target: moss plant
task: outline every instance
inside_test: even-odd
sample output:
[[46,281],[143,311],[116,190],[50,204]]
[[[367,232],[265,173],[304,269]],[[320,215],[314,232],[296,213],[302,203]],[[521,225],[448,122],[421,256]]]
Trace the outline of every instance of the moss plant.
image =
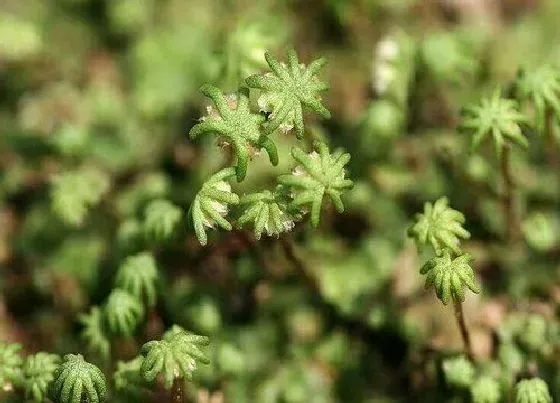
[[99,403],[159,402],[188,403],[326,403],[399,402],[548,403],[560,400],[559,350],[560,168],[560,2],[556,0],[504,1],[331,0],[327,1],[117,0],[2,0],[0,12],[0,402]]

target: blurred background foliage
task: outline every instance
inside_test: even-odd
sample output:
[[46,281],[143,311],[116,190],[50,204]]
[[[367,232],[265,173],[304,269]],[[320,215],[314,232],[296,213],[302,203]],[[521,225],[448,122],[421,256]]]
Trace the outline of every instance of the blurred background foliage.
[[[521,193],[516,207],[522,216],[523,241],[513,247],[506,245],[500,204],[493,195],[501,188],[498,165],[489,146],[476,154],[468,154],[468,136],[456,133],[460,109],[500,85],[507,89],[520,67],[530,69],[545,63],[560,64],[560,2],[556,0],[15,0],[0,1],[0,340],[21,342],[28,354],[42,349],[60,354],[85,350],[77,317],[107,298],[120,261],[143,248],[153,251],[164,280],[158,289],[158,304],[134,340],[124,340],[114,354],[120,359],[131,359],[143,342],[159,336],[172,322],[211,338],[211,364],[196,373],[192,392],[201,403],[468,402],[470,395],[453,388],[457,375],[470,385],[469,369],[457,362],[441,366],[441,361],[462,351],[461,339],[450,312],[427,290],[418,271],[423,260],[405,234],[413,216],[427,202],[447,194],[451,205],[465,213],[472,237],[464,246],[476,258],[475,269],[484,289],[480,295],[468,295],[465,306],[480,376],[498,379],[502,388],[529,373],[545,379],[556,400],[560,400],[560,162],[558,146],[529,131],[529,152],[513,151],[514,174]],[[275,237],[255,243],[246,232],[211,233],[208,247],[200,247],[184,221],[188,208],[204,179],[228,162],[215,141],[191,142],[185,135],[203,113],[206,103],[197,89],[206,82],[233,92],[242,79],[265,68],[264,49],[280,55],[292,44],[305,62],[324,55],[329,61],[322,78],[331,85],[324,101],[334,116],[328,122],[311,117],[305,131],[351,153],[350,176],[356,184],[345,200],[346,214],[325,214],[318,230],[303,226],[292,235],[309,272],[301,273],[286,256]],[[294,141],[284,135],[278,139],[280,165],[272,168],[263,154],[256,157],[244,183],[235,187],[241,195],[273,182],[275,176],[290,169],[289,150]]]

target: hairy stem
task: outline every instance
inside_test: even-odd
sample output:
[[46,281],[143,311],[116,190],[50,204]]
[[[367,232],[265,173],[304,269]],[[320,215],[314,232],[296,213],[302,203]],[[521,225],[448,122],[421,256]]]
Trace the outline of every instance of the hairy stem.
[[171,403],[183,403],[184,401],[183,386],[183,378],[177,376],[174,380],[171,392]]
[[505,192],[502,201],[505,216],[506,230],[506,236],[509,243],[513,243],[518,237],[520,225],[519,219],[515,207],[515,186],[511,166],[511,147],[508,145],[504,145],[501,160],[501,169],[504,182]]
[[474,356],[471,342],[469,333],[467,327],[462,304],[461,302],[455,302],[454,304],[455,316],[463,341],[467,355],[470,360],[473,360]]

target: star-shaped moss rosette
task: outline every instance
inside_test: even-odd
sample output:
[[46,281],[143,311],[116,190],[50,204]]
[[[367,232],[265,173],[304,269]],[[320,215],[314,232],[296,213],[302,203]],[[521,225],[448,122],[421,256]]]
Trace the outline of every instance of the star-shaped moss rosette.
[[470,105],[463,108],[463,119],[460,126],[461,130],[472,133],[471,148],[472,151],[476,150],[486,138],[491,136],[493,140],[496,153],[500,159],[503,147],[510,142],[518,145],[526,149],[529,144],[522,131],[521,125],[529,123],[527,117],[518,110],[518,105],[515,100],[503,98],[499,89],[496,89],[491,97],[485,98],[477,105]]
[[552,403],[553,401],[546,382],[539,378],[533,378],[531,379],[525,379],[518,382],[515,388],[515,403]]
[[88,314],[81,315],[79,319],[81,324],[83,325],[83,329],[81,335],[85,342],[89,351],[97,355],[106,361],[110,355],[110,343],[107,332],[104,319],[103,312],[99,307],[95,306],[94,305]]
[[342,193],[352,188],[354,184],[351,180],[345,178],[346,172],[344,167],[350,160],[350,154],[338,151],[331,154],[326,144],[320,141],[315,141],[313,145],[314,150],[309,154],[297,147],[292,148],[292,156],[299,164],[290,174],[280,175],[277,181],[293,191],[292,205],[300,208],[306,205],[311,205],[311,223],[316,227],[319,223],[324,196],[328,196],[339,213],[345,212],[341,197]]
[[169,201],[164,199],[158,199],[150,202],[145,209],[143,226],[144,228],[144,233],[147,239],[157,242],[162,242],[170,238],[182,218],[182,213],[181,209]]
[[230,167],[222,170],[210,177],[203,185],[201,189],[197,194],[190,208],[189,215],[192,219],[193,226],[197,237],[201,245],[207,245],[207,239],[206,228],[212,229],[216,226],[228,231],[232,230],[232,225],[225,218],[228,213],[228,205],[234,205],[239,203],[239,197],[231,191],[231,185],[226,181],[236,175],[235,169]]
[[144,308],[141,301],[126,291],[115,287],[108,298],[104,310],[106,321],[108,328],[113,334],[127,337],[131,337],[143,318],[144,314]]
[[24,394],[26,399],[31,399],[35,402],[39,403],[44,402],[47,395],[50,384],[54,379],[54,375],[60,361],[60,357],[57,355],[44,352],[39,352],[35,354],[28,356],[25,361],[23,367],[23,384]]
[[202,134],[215,133],[225,139],[233,148],[237,158],[236,175],[239,183],[245,178],[250,157],[253,152],[264,148],[268,154],[271,163],[276,166],[278,162],[277,147],[269,137],[261,135],[261,124],[266,120],[264,116],[252,113],[249,104],[249,90],[245,88],[240,88],[235,98],[226,98],[218,88],[210,85],[205,85],[200,90],[213,101],[216,109],[209,108],[209,116],[202,118],[202,122],[194,126],[189,132],[189,136],[194,139]]
[[125,290],[139,300],[145,302],[147,306],[153,307],[156,303],[157,294],[156,289],[156,285],[158,281],[158,272],[155,259],[150,252],[142,252],[136,255],[128,257],[120,266],[117,272],[116,279],[116,286]]
[[442,197],[434,203],[425,203],[424,208],[424,213],[415,215],[415,223],[408,229],[408,235],[413,238],[418,242],[422,244],[430,243],[437,255],[441,254],[444,248],[448,248],[457,254],[461,254],[460,243],[460,239],[466,239],[470,238],[470,233],[461,226],[465,223],[465,218],[462,213],[449,207],[447,197]]
[[449,250],[444,250],[442,256],[437,256],[427,261],[420,270],[421,275],[426,275],[425,288],[433,286],[438,297],[444,305],[447,305],[451,299],[456,303],[463,302],[465,297],[465,287],[469,288],[472,292],[479,294],[480,290],[480,286],[476,283],[474,272],[470,265],[472,259],[471,255],[467,253],[452,259]]
[[21,377],[21,367],[23,360],[19,354],[22,345],[15,343],[11,344],[0,342],[0,389],[13,387],[13,383],[18,382]]
[[311,224],[316,227],[319,222],[324,196],[328,196],[338,212],[343,213],[344,207],[341,197],[342,193],[352,188],[353,182],[345,177],[345,166],[350,160],[350,154],[338,151],[331,154],[326,144],[317,140],[314,144],[314,151],[308,154],[296,146],[292,150],[292,156],[299,164],[291,174],[282,175],[278,177],[279,183],[293,190],[293,205],[299,207],[307,205],[311,205]]
[[78,403],[86,401],[89,403],[100,403],[105,401],[107,393],[106,379],[100,369],[96,366],[84,360],[83,356],[79,354],[67,354],[55,372],[53,381],[50,388],[50,396],[52,400],[58,403]]
[[208,345],[210,341],[208,337],[196,335],[187,332],[178,326],[173,326],[170,330],[165,333],[162,340],[156,341],[151,341],[143,345],[141,352],[144,357],[140,370],[142,375],[146,381],[151,382],[160,374],[162,375],[165,389],[170,389],[173,383],[176,378],[183,378],[188,380],[192,380],[192,376],[197,367],[198,363],[209,364],[210,361],[199,348]]
[[318,80],[316,75],[326,63],[326,59],[322,58],[311,62],[307,67],[299,63],[295,50],[289,50],[288,55],[288,65],[281,63],[268,52],[265,53],[265,58],[272,71],[261,75],[254,75],[247,78],[246,82],[249,87],[262,90],[258,103],[262,110],[271,113],[270,120],[264,125],[265,134],[269,135],[279,128],[287,131],[295,127],[296,136],[301,139],[304,133],[303,106],[311,109],[326,119],[330,119],[331,113],[322,105],[319,94],[328,89],[328,85]]
[[517,97],[522,103],[531,102],[535,112],[535,125],[539,133],[544,134],[546,126],[546,117],[548,110],[552,113],[557,121],[560,121],[560,70],[548,64],[545,64],[533,70],[522,69],[519,71],[516,83],[516,93]]
[[244,207],[244,211],[237,221],[237,225],[241,228],[252,222],[253,224],[255,238],[259,240],[264,232],[269,236],[279,236],[279,234],[291,230],[294,226],[294,218],[287,212],[287,204],[280,194],[266,190],[264,191],[243,196],[240,200],[240,205]]
[[103,196],[109,190],[110,180],[108,176],[103,172],[93,167],[86,167],[78,170],[56,174],[51,179],[51,205],[54,212],[67,224],[73,226],[80,226],[84,221],[90,209],[100,203]]

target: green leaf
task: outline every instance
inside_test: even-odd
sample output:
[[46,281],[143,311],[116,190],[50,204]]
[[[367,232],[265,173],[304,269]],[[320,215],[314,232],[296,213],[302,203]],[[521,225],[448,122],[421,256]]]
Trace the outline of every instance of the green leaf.
[[464,286],[468,287],[473,293],[480,293],[480,287],[476,282],[473,270],[469,263],[472,259],[471,254],[464,254],[452,259],[448,250],[444,250],[442,256],[437,256],[431,259],[421,268],[420,273],[426,275],[425,288],[434,287],[438,297],[446,306],[451,298],[455,302],[463,302],[465,297]]
[[44,401],[47,395],[50,384],[54,379],[54,374],[58,367],[61,358],[55,354],[51,354],[44,352],[39,352],[35,354],[27,357],[23,366],[23,387],[26,400],[27,399],[31,399],[35,402],[40,403]]
[[102,310],[99,307],[93,306],[88,314],[82,314],[79,319],[84,328],[83,328],[81,336],[86,342],[88,350],[95,354],[99,355],[103,360],[108,360],[110,356],[110,343],[105,326],[104,318]]
[[143,228],[144,226],[144,232],[147,239],[161,242],[170,238],[182,217],[182,210],[167,200],[161,199],[152,201],[145,209]]
[[484,99],[479,104],[467,106],[463,110],[463,120],[459,128],[473,134],[471,141],[471,150],[475,151],[487,137],[491,136],[494,142],[495,150],[498,157],[501,158],[502,149],[506,144],[506,140],[523,147],[527,148],[529,144],[527,139],[523,134],[520,125],[528,122],[527,117],[519,112],[517,102],[513,100],[502,98],[500,90],[498,88],[492,96]]
[[461,226],[465,223],[465,218],[462,213],[449,207],[447,197],[442,197],[433,204],[429,203],[424,203],[424,213],[416,215],[415,222],[408,231],[408,235],[416,239],[416,241],[425,244],[429,242],[437,254],[441,254],[444,248],[450,248],[456,255],[461,253],[459,238],[466,239],[470,238],[470,233]]
[[100,202],[102,197],[109,189],[109,179],[106,174],[92,167],[87,167],[75,171],[67,172],[55,175],[51,181],[52,186],[51,190],[52,210],[66,223],[73,226],[78,226],[82,224],[90,208],[96,205]]
[[0,342],[0,389],[5,388],[13,387],[13,384],[19,382],[21,378],[21,368],[23,361],[18,351],[21,350],[21,344],[11,344]]
[[228,213],[228,204],[239,204],[239,197],[231,191],[231,185],[226,180],[234,176],[236,173],[234,168],[225,168],[212,176],[204,183],[201,189],[197,194],[191,206],[189,213],[191,217],[196,235],[201,245],[207,245],[207,236],[204,228],[214,228],[216,225],[225,230],[230,231],[232,228],[231,224],[225,219]]
[[210,361],[202,352],[199,347],[209,345],[209,337],[190,334],[180,327],[175,325],[168,331],[164,335],[162,340],[158,341],[151,341],[143,345],[141,352],[144,357],[141,368],[142,375],[148,382],[152,382],[159,374],[162,374],[165,388],[170,389],[173,383],[176,378],[184,378],[188,380],[192,380],[192,374],[196,369],[198,363],[208,364]]
[[108,327],[111,332],[117,335],[121,335],[127,337],[131,337],[144,316],[144,308],[140,300],[122,289],[113,289],[107,300],[104,310]]
[[302,138],[304,132],[303,111],[304,106],[318,113],[324,118],[329,119],[331,114],[321,103],[319,94],[328,89],[327,85],[317,79],[316,75],[322,67],[326,64],[326,60],[322,58],[311,62],[307,67],[299,63],[295,50],[289,50],[288,55],[288,65],[281,63],[269,53],[265,52],[265,58],[272,72],[261,75],[253,75],[245,80],[249,87],[264,90],[258,101],[260,108],[267,112],[271,112],[270,119],[265,126],[265,134],[269,135],[279,128],[283,128],[283,131],[287,131],[294,127],[298,138]]
[[136,255],[128,257],[119,267],[116,277],[116,286],[128,292],[139,300],[144,301],[147,305],[151,307],[155,305],[157,296],[156,289],[156,284],[158,280],[158,272],[156,262],[151,253],[147,252],[142,252]]
[[342,193],[353,187],[353,182],[345,177],[346,173],[344,167],[350,160],[350,154],[337,151],[331,155],[325,143],[317,141],[313,144],[315,151],[308,154],[295,146],[292,150],[292,156],[299,164],[291,174],[278,176],[279,183],[293,189],[294,193],[292,204],[299,208],[306,205],[311,205],[311,223],[316,227],[319,222],[323,200],[325,195],[329,197],[338,212],[343,212],[344,208],[341,197]]
[[294,219],[287,211],[287,206],[286,201],[282,199],[281,195],[266,190],[264,191],[243,196],[240,200],[240,204],[244,207],[243,213],[237,221],[237,225],[241,228],[251,222],[253,223],[255,239],[260,239],[264,231],[269,236],[277,236],[283,232],[290,231],[294,226]]
[[546,120],[547,110],[552,112],[557,121],[560,121],[560,71],[556,68],[548,64],[545,64],[533,70],[528,71],[524,69],[520,70],[516,82],[516,94],[522,103],[531,102],[535,112],[535,118],[537,131],[541,134],[544,134],[546,130]]
[[531,379],[525,379],[518,382],[515,388],[515,403],[552,403],[552,399],[547,385],[541,378],[533,378]]
[[78,354],[68,354],[63,357],[63,362],[56,370],[54,374],[54,380],[51,385],[50,392],[51,398],[58,403],[79,403],[85,401],[89,403],[100,403],[106,400],[107,390],[106,380],[100,369],[94,365],[84,360],[83,356]]
[[271,163],[276,166],[278,162],[277,148],[271,139],[261,135],[261,125],[265,120],[264,116],[251,113],[249,102],[249,92],[247,88],[240,88],[235,98],[226,98],[218,88],[210,85],[206,85],[200,90],[213,101],[216,111],[212,108],[209,109],[209,116],[202,118],[202,122],[194,126],[189,132],[189,136],[194,139],[202,134],[215,133],[223,138],[232,146],[237,158],[236,174],[238,183],[245,179],[249,159],[253,153],[264,148],[268,154]]

